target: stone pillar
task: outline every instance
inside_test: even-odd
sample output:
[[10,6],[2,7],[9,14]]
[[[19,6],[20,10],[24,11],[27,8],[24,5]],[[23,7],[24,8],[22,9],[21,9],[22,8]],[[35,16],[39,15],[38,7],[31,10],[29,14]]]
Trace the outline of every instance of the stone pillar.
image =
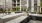
[[29,12],[31,12],[31,1],[33,0],[29,0]]
[[31,12],[34,12],[34,0],[31,0]]
[[40,6],[37,7],[37,13],[36,11],[37,14],[40,13]]
[[40,13],[40,0],[37,0],[37,13]]
[[34,10],[36,14],[37,8],[37,0],[34,0]]
[[20,1],[20,12],[21,10],[21,0]]

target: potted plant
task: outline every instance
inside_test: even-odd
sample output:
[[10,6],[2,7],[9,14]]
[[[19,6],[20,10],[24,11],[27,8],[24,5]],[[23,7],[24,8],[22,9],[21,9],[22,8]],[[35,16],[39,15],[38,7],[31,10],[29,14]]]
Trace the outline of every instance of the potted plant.
[[0,9],[0,13],[2,13],[2,9]]
[[8,8],[8,14],[12,13],[11,12],[11,8]]
[[16,6],[16,10],[15,13],[19,13],[20,9],[20,7],[18,6]]
[[3,8],[0,8],[0,13],[3,13]]
[[20,9],[20,7],[18,6],[16,6],[16,11],[19,11]]

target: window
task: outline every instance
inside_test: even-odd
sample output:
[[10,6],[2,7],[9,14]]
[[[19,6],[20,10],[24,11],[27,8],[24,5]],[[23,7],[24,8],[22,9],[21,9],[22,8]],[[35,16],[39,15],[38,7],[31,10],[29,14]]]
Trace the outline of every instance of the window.
[[15,6],[16,6],[16,4],[12,4]]
[[15,0],[11,0],[15,2],[17,1]]
[[36,14],[37,11],[37,0],[34,0],[34,10]]
[[19,1],[21,0],[14,0],[13,3],[15,3],[11,5],[13,5],[13,8],[12,9],[16,11],[20,11],[20,2]]
[[16,4],[19,6],[21,4]]

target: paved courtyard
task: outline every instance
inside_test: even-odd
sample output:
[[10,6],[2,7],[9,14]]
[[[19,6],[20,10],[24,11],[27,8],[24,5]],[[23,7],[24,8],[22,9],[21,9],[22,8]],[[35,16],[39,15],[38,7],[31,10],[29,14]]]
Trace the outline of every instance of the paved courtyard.
[[[20,21],[21,21],[27,17],[28,16],[23,16],[19,17],[15,19],[11,20],[7,22],[4,23],[20,23]],[[27,23],[42,23],[42,21],[31,20]],[[2,15],[4,14],[0,14],[0,17],[4,16]],[[14,15],[14,13],[11,14]],[[18,14],[18,13],[17,12],[17,14]]]
[[42,21],[30,20],[30,22],[28,23],[42,23]]

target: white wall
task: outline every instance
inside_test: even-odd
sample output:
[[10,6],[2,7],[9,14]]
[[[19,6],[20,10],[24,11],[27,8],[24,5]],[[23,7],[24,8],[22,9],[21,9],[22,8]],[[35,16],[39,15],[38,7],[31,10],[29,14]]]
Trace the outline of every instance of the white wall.
[[[12,0],[6,0],[7,9],[8,8],[12,8]],[[5,0],[2,0],[3,8],[5,8]]]

